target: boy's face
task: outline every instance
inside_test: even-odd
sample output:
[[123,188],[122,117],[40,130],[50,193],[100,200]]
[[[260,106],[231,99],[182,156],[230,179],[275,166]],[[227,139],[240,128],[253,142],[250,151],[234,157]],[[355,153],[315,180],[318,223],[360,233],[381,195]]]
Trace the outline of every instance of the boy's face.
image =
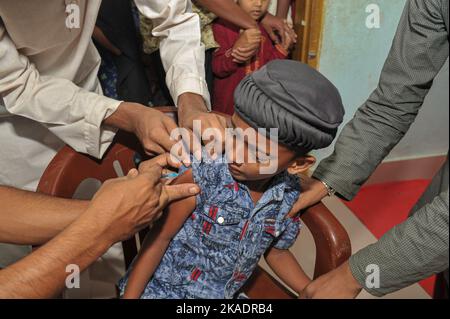
[[[238,115],[235,112],[231,119],[231,124],[234,129],[241,129],[247,133],[251,133],[251,137],[256,136],[256,138],[250,138],[247,134],[234,140],[234,146],[231,151],[227,153],[229,164],[229,170],[234,179],[241,181],[253,181],[266,179],[276,175],[287,169],[290,173],[295,174],[304,172],[315,163],[314,157],[308,156],[304,156],[300,157],[293,151],[284,146],[279,144],[264,136],[250,126]],[[271,171],[271,173],[261,173],[268,170],[266,168],[276,166]],[[238,161],[239,157],[243,160]]]
[[238,3],[243,10],[247,13],[255,20],[259,20],[267,12],[269,4],[270,4],[270,0],[238,0]]

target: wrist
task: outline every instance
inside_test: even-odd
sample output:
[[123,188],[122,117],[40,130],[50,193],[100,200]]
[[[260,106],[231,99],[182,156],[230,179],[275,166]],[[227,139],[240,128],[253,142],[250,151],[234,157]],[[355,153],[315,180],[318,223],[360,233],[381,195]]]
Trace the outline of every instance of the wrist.
[[205,102],[202,96],[192,93],[184,93],[179,96],[178,101],[178,114],[183,123],[183,118],[188,117],[186,116],[192,115],[199,112],[208,112]]
[[317,181],[318,189],[320,190],[320,194],[324,197],[328,196],[330,197],[335,195],[336,191],[333,187],[332,187],[325,181],[312,177]]
[[104,124],[123,130],[129,132],[134,132],[136,125],[136,120],[142,115],[142,111],[147,107],[137,103],[126,102],[122,102],[114,113],[110,116],[104,120]]
[[358,281],[354,276],[351,270],[351,268],[349,262],[350,261],[346,261],[342,266],[343,276],[345,279],[345,284],[347,289],[356,295],[357,294],[361,291],[363,287],[361,285]]
[[75,257],[78,259],[82,257],[87,259],[93,261],[101,256],[115,243],[112,239],[108,231],[109,228],[107,224],[96,217],[98,212],[91,208],[88,208],[84,213],[67,228],[64,230],[64,234],[69,238],[79,238],[78,250],[79,248],[83,255]]
[[116,241],[114,237],[111,233],[112,228],[111,218],[104,218],[103,216],[107,215],[106,212],[102,212],[91,205],[86,209],[86,210],[71,226],[79,227],[85,231],[87,237],[91,237],[92,243],[94,243],[92,249],[100,252],[108,250]]

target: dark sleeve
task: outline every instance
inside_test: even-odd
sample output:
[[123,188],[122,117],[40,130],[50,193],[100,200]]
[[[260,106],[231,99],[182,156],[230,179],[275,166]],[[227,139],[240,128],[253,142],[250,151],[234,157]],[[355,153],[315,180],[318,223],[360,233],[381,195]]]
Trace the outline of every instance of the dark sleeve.
[[365,103],[359,108],[354,117],[345,127],[337,140],[334,152],[331,156],[322,161],[314,173],[314,177],[326,182],[336,190],[342,196],[349,200],[355,196],[361,186],[368,178],[379,164],[406,133],[415,119],[432,84],[435,77],[442,67],[449,55],[448,31],[446,24],[448,20],[448,0],[409,0],[402,15],[390,52],[383,68],[378,86]]
[[233,62],[233,58],[231,55],[231,51],[234,45],[228,38],[229,31],[226,25],[220,20],[214,23],[213,26],[214,36],[216,41],[220,47],[214,52],[213,57],[212,64],[213,72],[217,77],[222,78],[227,77],[234,73],[238,68],[240,64]]

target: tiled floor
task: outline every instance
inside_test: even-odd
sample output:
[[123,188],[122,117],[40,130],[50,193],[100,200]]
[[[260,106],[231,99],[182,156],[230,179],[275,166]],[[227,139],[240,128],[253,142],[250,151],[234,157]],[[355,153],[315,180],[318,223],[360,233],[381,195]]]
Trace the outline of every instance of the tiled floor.
[[[341,201],[336,198],[327,198],[323,202],[337,218],[347,231],[351,241],[352,247],[352,251],[355,252],[372,243],[376,242],[376,238],[361,222]],[[303,228],[300,236],[292,250],[308,275],[312,276],[314,268],[315,254],[315,245],[311,233],[305,228]],[[385,296],[384,298],[399,299],[430,299],[430,297],[418,283],[399,291]],[[363,291],[358,297],[368,299],[375,297]],[[262,260],[261,264],[267,271],[267,266]]]

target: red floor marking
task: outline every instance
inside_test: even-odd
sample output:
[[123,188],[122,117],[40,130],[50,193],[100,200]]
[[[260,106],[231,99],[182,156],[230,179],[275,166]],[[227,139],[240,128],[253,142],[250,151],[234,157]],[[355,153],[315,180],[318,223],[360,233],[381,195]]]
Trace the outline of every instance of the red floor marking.
[[[431,180],[412,180],[370,185],[362,188],[357,196],[350,202],[343,202],[360,220],[370,231],[375,237],[379,238],[386,232],[394,226],[402,222],[407,218],[410,211],[423,193],[429,184]],[[433,276],[420,282],[420,284],[428,294],[433,295],[435,277]]]

